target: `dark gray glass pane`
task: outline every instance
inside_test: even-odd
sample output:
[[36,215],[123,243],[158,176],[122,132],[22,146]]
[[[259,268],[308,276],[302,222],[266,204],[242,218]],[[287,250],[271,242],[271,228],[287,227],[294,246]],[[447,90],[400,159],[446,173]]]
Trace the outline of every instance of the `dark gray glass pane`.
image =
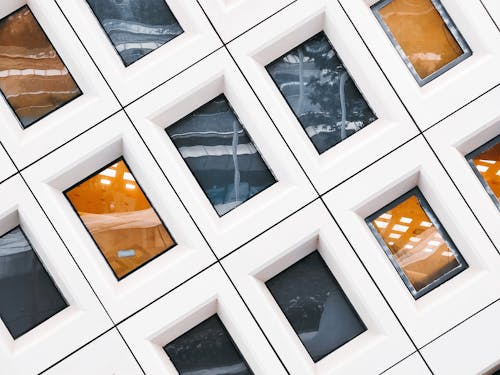
[[170,358],[180,375],[193,375],[197,374],[210,375],[244,375],[253,373],[232,340],[226,329],[217,315],[212,316],[165,346],[164,349]]
[[266,285],[278,304],[280,308],[310,355],[314,362],[318,361],[365,331],[366,327],[351,304],[328,267],[320,256],[319,252],[315,251],[268,281]]
[[168,127],[166,131],[217,212],[221,216],[243,203],[253,196],[274,184],[276,181],[260,155],[254,144],[241,124],[224,95],[220,95],[176,123]]
[[184,32],[164,0],[87,0],[88,3],[121,57],[126,67]]
[[324,33],[321,32],[268,65],[266,68],[319,153],[322,153],[377,119],[375,115],[360,92]]
[[68,306],[22,231],[19,226],[0,237],[0,316],[13,338],[17,338],[48,319]]

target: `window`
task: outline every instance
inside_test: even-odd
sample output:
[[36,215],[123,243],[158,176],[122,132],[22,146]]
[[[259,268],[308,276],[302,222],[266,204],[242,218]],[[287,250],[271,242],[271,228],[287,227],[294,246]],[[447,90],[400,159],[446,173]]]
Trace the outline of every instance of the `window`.
[[119,54],[124,64],[128,66],[183,33],[182,28],[169,8],[165,0],[86,0]]
[[1,50],[0,67],[0,89],[6,100],[18,118],[23,128],[27,128],[37,121],[81,95],[80,89],[28,7],[24,6],[0,21],[0,46]]
[[360,92],[324,33],[321,32],[270,64],[266,68],[318,152],[321,154],[377,119],[375,115]]
[[338,348],[364,332],[366,328],[328,267],[320,256],[319,252],[315,251],[298,262],[266,282],[266,285],[314,362],[318,361]]
[[19,226],[0,237],[0,300],[0,317],[14,339],[18,338],[64,309],[68,306],[65,300],[49,275],[20,227]]
[[393,44],[420,86],[424,85],[459,63],[472,55],[471,50],[439,0],[382,0],[372,6],[375,15]]
[[165,351],[170,358],[180,375],[198,374],[211,375],[226,374],[251,375],[253,373],[231,338],[220,319],[216,314],[209,318],[171,342],[164,347]]
[[68,189],[64,193],[79,216],[82,222],[99,248],[117,278],[121,279],[161,254],[175,245],[175,242],[138,184],[124,159],[120,158],[83,181]]
[[414,188],[390,204],[366,219],[367,223],[408,288],[415,299],[419,298],[467,268],[467,264],[442,226],[431,208],[418,188]]
[[466,156],[469,163],[484,187],[496,205],[499,210],[500,208],[500,135],[499,135],[475,151]]
[[276,181],[247,133],[238,119],[225,96],[220,95],[176,123],[168,127],[166,131],[217,212],[220,217],[237,207],[258,193],[273,185]]

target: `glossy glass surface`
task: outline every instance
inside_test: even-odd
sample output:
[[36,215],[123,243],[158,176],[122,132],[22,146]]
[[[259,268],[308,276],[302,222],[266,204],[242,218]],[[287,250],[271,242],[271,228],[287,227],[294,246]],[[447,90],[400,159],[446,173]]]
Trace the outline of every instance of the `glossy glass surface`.
[[498,136],[469,155],[467,157],[468,160],[476,174],[499,210],[500,210],[500,135]]
[[65,194],[107,261],[117,278],[122,278],[175,245],[174,241],[137,182],[123,159],[119,159],[75,186],[68,189]]
[[356,312],[328,267],[320,256],[319,252],[315,251],[265,283],[278,304],[280,308],[310,355],[314,362],[318,361],[365,331],[366,327]]
[[82,94],[79,88],[28,7],[26,5],[0,21],[0,90],[20,121],[21,125],[25,128],[31,125],[38,120],[69,102]]
[[257,149],[238,119],[225,96],[220,95],[165,130],[175,145],[220,217],[240,205],[258,193],[273,185],[276,181],[260,155]]
[[368,224],[413,296],[417,298],[427,293],[467,268],[467,263],[460,254],[421,193],[417,188],[412,190],[375,214],[366,219]]
[[420,79],[420,83],[424,83],[447,70],[452,65],[471,55],[470,49],[439,0],[383,0],[374,6],[375,13],[394,44],[412,72]]
[[217,315],[214,315],[165,346],[164,349],[180,375],[252,375],[252,372]]
[[319,153],[324,152],[377,119],[375,115],[360,92],[324,33],[321,32],[265,67]]
[[0,237],[0,317],[14,339],[18,338],[64,309],[68,306],[66,302],[42,264],[20,227],[17,227]]
[[168,6],[165,0],[86,0],[119,54],[126,67],[184,32]]

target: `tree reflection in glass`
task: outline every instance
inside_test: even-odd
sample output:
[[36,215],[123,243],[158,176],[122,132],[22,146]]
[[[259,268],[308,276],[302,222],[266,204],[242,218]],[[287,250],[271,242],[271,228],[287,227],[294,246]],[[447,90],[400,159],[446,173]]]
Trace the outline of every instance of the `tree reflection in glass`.
[[325,34],[321,32],[266,66],[268,72],[294,113],[319,153],[324,152],[377,119],[375,115],[347,71],[336,51],[333,48]]
[[318,251],[315,251],[302,259],[287,269],[267,281],[266,285],[314,362],[318,361],[365,331],[366,327],[358,315]]

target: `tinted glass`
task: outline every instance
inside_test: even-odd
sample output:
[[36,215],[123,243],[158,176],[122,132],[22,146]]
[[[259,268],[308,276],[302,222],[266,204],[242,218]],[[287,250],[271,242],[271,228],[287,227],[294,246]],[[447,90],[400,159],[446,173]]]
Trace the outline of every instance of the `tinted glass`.
[[68,306],[66,302],[42,264],[19,226],[4,235],[0,239],[0,316],[13,338],[17,338],[39,325]]
[[75,186],[68,189],[65,194],[119,280],[170,248],[175,244],[173,239],[145,195],[123,159],[119,159]]
[[418,189],[413,189],[366,220],[368,224],[413,296],[418,298],[467,268],[467,264],[440,223],[424,197]]
[[28,7],[25,6],[0,21],[0,90],[20,121],[21,125],[25,128],[31,125],[38,120],[81,95],[81,91],[60,58]]
[[500,209],[500,136],[498,136],[477,150],[467,156],[467,158],[473,169],[488,193],[499,209]]
[[374,12],[403,59],[420,84],[424,84],[442,73],[457,63],[470,56],[472,52],[439,0],[383,0],[373,6]]
[[253,374],[236,346],[218,316],[214,315],[165,346],[164,350],[170,358],[180,375],[220,375],[224,374],[233,375],[249,375]]
[[322,153],[377,119],[375,115],[360,92],[324,33],[320,33],[271,63],[266,68],[319,153]]
[[366,327],[356,312],[328,267],[320,256],[319,252],[315,251],[268,281],[266,285],[313,360],[316,362],[365,331]]
[[273,185],[276,181],[260,155],[257,149],[233,111],[224,95],[220,95],[176,123],[168,127],[166,131],[217,212],[221,216],[243,203],[258,193]]
[[183,30],[168,6],[165,0],[87,0],[88,3],[125,64],[127,66],[181,34]]

